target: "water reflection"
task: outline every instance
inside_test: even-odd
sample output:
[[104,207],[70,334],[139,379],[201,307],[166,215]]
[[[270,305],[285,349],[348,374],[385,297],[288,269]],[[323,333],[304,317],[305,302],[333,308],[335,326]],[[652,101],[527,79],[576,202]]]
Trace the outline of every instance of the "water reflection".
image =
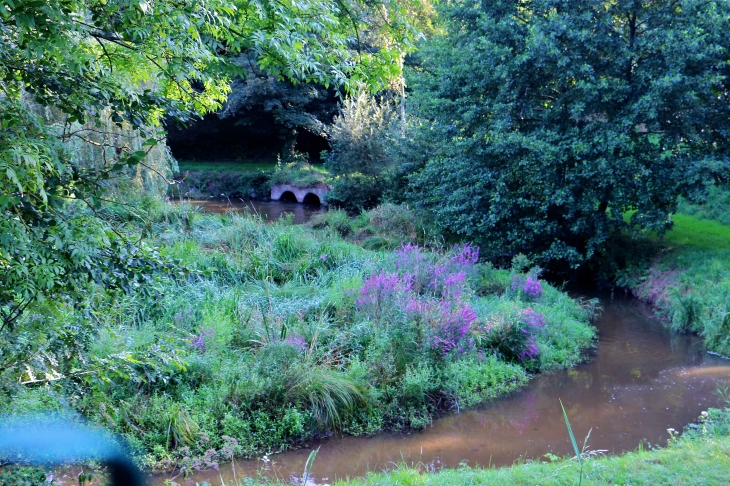
[[314,215],[325,211],[327,207],[317,204],[302,204],[290,201],[266,201],[233,199],[183,200],[170,200],[174,203],[184,202],[209,212],[222,214],[230,211],[237,212],[246,212],[257,215],[268,221],[276,221],[284,215],[292,215],[293,220],[293,224],[304,224]]
[[[385,469],[402,460],[409,464],[421,462],[432,467],[457,467],[462,461],[472,465],[509,465],[521,457],[540,458],[545,454],[568,455],[571,449],[558,399],[563,401],[577,439],[581,440],[592,430],[588,447],[616,453],[634,449],[642,442],[664,445],[668,437],[667,428],[681,429],[709,407],[718,406],[717,385],[730,379],[730,362],[705,353],[700,338],[672,334],[650,315],[649,309],[633,299],[604,302],[605,311],[597,324],[600,338],[589,362],[573,368],[539,375],[523,390],[496,401],[484,408],[447,416],[436,421],[423,432],[407,434],[384,434],[369,438],[344,437],[312,442],[304,449],[271,456],[274,466],[268,465],[268,473],[286,479],[293,475],[300,475],[310,451],[321,445],[313,470],[317,479],[363,475],[369,471]],[[232,475],[229,465],[225,470],[198,474],[188,482],[177,479],[181,485],[204,481],[219,485],[221,475],[227,482]],[[259,461],[237,461],[237,476],[256,475],[264,464]]]

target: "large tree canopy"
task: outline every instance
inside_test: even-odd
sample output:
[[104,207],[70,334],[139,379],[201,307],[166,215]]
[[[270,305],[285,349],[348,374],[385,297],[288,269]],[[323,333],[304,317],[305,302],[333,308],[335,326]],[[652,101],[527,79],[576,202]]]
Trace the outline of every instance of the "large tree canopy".
[[454,1],[445,8],[449,33],[428,43],[420,53],[425,62],[414,77],[414,105],[433,144],[422,170],[412,178],[411,198],[432,212],[443,228],[479,240],[490,257],[506,257],[528,251],[542,262],[561,261],[574,267],[597,254],[613,232],[668,229],[678,195],[697,196],[708,177],[727,180],[730,119],[730,10],[726,1],[566,0],[480,1]]

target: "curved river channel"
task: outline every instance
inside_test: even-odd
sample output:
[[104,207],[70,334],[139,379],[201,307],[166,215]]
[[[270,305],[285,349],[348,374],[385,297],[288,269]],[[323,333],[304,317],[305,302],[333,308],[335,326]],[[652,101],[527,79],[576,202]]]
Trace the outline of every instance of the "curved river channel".
[[[509,465],[521,458],[536,459],[550,453],[560,456],[571,454],[571,447],[559,403],[561,399],[569,416],[576,438],[580,443],[590,430],[589,449],[616,453],[636,449],[640,443],[665,446],[669,427],[680,430],[708,408],[722,404],[716,389],[730,383],[730,362],[706,353],[699,337],[671,334],[652,314],[648,307],[633,299],[601,299],[605,310],[596,325],[600,333],[596,348],[589,352],[589,361],[572,369],[540,374],[521,390],[478,409],[452,414],[437,420],[423,431],[406,434],[383,434],[368,438],[337,437],[311,442],[301,449],[271,456],[266,460],[235,461],[236,478],[262,473],[285,480],[301,476],[310,451],[321,446],[312,471],[316,483],[327,483],[336,478],[360,476],[367,472],[388,469],[401,460],[409,464],[422,463],[428,468],[455,467],[464,462],[470,465]],[[207,481],[214,485],[220,484],[221,476],[228,485],[234,478],[234,467],[221,465],[221,470],[198,473],[188,480],[178,477],[174,480],[184,486]],[[155,484],[162,484],[164,477],[152,478]]]

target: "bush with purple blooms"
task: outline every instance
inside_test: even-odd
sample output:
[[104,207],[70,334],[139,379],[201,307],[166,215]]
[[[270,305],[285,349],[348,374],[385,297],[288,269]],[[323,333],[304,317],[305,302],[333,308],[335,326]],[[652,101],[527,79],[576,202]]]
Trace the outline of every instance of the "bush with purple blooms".
[[284,339],[284,343],[295,348],[296,349],[304,354],[308,349],[308,345],[305,337],[300,335],[296,332],[289,332]]
[[479,249],[469,244],[455,246],[444,255],[429,253],[420,247],[409,243],[395,251],[395,272],[387,272],[383,270],[366,278],[355,302],[360,312],[379,325],[412,327],[410,334],[418,336],[417,345],[422,349],[436,350],[443,356],[454,350],[464,353],[471,345],[465,338],[472,324],[478,317],[467,301],[469,290],[468,279],[475,274],[475,265],[478,259]]
[[478,348],[489,351],[495,351],[507,361],[517,361],[528,365],[532,369],[540,353],[537,342],[538,337],[547,323],[545,317],[529,307],[512,315],[502,315],[497,322],[490,324],[486,329],[482,329],[478,340]]
[[211,328],[207,328],[201,330],[197,335],[193,336],[190,340],[190,345],[191,349],[195,350],[203,355],[207,351],[209,344],[212,340],[214,336],[214,330]]
[[518,295],[523,299],[529,302],[537,301],[543,296],[544,292],[540,281],[537,276],[531,273],[526,276],[517,275],[513,275],[510,288],[512,293]]

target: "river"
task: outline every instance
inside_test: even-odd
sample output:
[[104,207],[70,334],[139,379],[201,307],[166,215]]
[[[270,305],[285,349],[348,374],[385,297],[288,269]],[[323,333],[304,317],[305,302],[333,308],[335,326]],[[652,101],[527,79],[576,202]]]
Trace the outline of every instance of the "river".
[[327,206],[306,204],[289,201],[268,201],[233,199],[183,200],[175,199],[170,199],[174,203],[185,202],[195,207],[199,207],[205,211],[214,213],[239,212],[245,212],[258,215],[267,221],[274,221],[285,215],[291,214],[293,224],[304,224],[314,215],[325,211]]
[[[368,472],[386,470],[402,460],[409,464],[422,463],[426,468],[455,467],[462,463],[470,465],[509,465],[520,459],[538,459],[549,453],[562,456],[572,453],[559,401],[563,402],[579,443],[591,431],[588,448],[614,454],[636,449],[642,442],[646,445],[666,445],[669,427],[680,430],[706,409],[722,404],[716,389],[730,382],[730,362],[705,353],[701,337],[671,334],[652,314],[649,307],[630,297],[612,300],[603,298],[604,311],[596,324],[599,331],[597,346],[588,353],[588,361],[571,369],[539,374],[523,389],[478,409],[447,415],[420,432],[378,435],[370,438],[336,437],[310,442],[303,448],[257,460],[235,461],[235,476],[239,478],[260,473],[286,480],[301,475],[310,450],[320,447],[312,472],[318,483],[327,483],[335,478],[361,476]],[[220,471],[203,471],[186,480],[180,477],[174,479],[183,486],[207,481],[216,486],[222,479],[229,485],[234,478],[234,469],[230,464],[222,466]],[[154,484],[162,484],[164,477],[153,477]]]

